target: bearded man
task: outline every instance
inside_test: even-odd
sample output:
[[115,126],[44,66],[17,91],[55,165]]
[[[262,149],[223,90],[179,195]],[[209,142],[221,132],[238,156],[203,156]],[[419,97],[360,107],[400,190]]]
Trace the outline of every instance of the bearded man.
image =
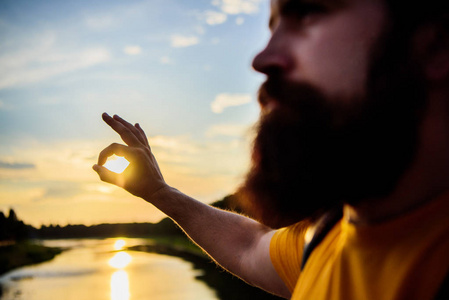
[[[118,185],[158,207],[182,227],[186,233],[218,263],[247,282],[277,295],[296,300],[303,299],[448,299],[445,288],[449,269],[449,124],[449,4],[435,0],[424,3],[391,0],[272,0],[270,27],[272,35],[267,47],[254,58],[253,67],[268,77],[259,92],[261,114],[252,156],[253,164],[239,193],[256,220],[210,207],[187,196],[166,184],[141,127],[131,124],[117,116],[103,115],[103,119],[119,134],[127,145],[113,144],[103,150],[94,169],[103,181]],[[123,155],[132,163],[120,176],[102,167],[111,154]]]

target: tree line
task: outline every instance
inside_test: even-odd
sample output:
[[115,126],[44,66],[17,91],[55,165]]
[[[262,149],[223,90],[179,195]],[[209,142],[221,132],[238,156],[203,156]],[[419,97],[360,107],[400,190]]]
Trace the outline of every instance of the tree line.
[[10,209],[7,217],[3,212],[0,211],[0,241],[18,241],[23,240],[29,238],[29,235],[33,228],[32,226],[26,224],[22,221],[18,219],[17,215],[13,209]]
[[[18,218],[14,210],[10,209],[8,217],[5,216],[3,212],[0,212],[0,241],[18,241],[31,238],[52,239],[62,238],[109,237],[117,237],[121,236],[132,237],[139,237],[165,235],[163,236],[183,235],[182,231],[170,218],[165,218],[158,223],[130,223],[108,224],[103,224],[88,226],[79,224],[77,225],[69,225],[65,226],[55,225],[42,226],[38,228],[26,224]],[[241,211],[235,196],[229,195],[220,200],[213,203],[212,205],[219,208],[236,211]]]

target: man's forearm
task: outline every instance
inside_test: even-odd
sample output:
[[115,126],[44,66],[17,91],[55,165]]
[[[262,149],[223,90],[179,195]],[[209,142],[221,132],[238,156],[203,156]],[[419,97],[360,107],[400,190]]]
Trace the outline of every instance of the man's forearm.
[[198,201],[182,193],[176,189],[168,187],[161,189],[152,195],[151,199],[145,199],[154,205],[177,223],[193,241],[197,244],[220,265],[229,271],[245,280],[252,281],[247,277],[246,270],[242,270],[242,262],[246,253],[255,246],[257,239],[271,230],[271,229],[251,219],[241,215],[215,208],[211,206]]

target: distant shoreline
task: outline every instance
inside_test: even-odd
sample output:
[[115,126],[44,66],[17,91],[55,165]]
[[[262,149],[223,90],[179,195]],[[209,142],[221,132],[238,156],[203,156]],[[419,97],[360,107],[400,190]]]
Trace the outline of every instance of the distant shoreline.
[[29,241],[21,241],[23,242],[9,243],[0,247],[0,276],[14,269],[25,266],[40,263],[51,260],[57,255],[61,253],[64,249],[43,246]]

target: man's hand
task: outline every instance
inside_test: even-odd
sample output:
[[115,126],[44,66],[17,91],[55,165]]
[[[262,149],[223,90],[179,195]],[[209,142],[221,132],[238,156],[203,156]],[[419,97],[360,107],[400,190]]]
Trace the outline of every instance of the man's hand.
[[[270,240],[274,232],[269,228],[247,217],[215,208],[194,199],[167,185],[164,180],[151,150],[144,132],[138,124],[133,125],[115,115],[112,119],[108,114],[103,114],[104,121],[116,131],[128,146],[113,143],[99,154],[98,164],[92,166],[102,180],[123,187],[134,195],[142,197],[173,219],[186,233],[193,240],[215,260],[226,269],[250,283],[260,287],[268,291],[288,298],[291,294],[272,265],[269,252]],[[103,166],[109,156],[114,154],[124,157],[131,163],[121,175],[110,171]]]
[[[112,117],[105,113],[102,116],[103,120],[115,131],[119,134],[126,145],[114,143],[107,147],[99,154],[98,163],[92,167],[99,175],[101,180],[121,187],[133,194],[151,202],[151,197],[159,190],[167,187],[159,168],[158,164],[152,152],[146,136],[139,124],[133,125],[116,115]],[[119,174],[113,172],[107,169],[103,166],[112,154],[125,157],[130,163],[123,173]]]

